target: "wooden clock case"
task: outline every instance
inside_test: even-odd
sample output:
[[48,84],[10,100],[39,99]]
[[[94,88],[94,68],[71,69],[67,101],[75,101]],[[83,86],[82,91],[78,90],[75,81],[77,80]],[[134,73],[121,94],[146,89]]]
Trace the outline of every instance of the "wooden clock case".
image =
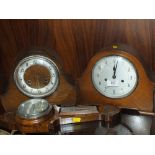
[[72,80],[67,77],[63,71],[61,60],[57,54],[53,50],[41,49],[35,49],[27,52],[24,55],[20,55],[17,59],[15,63],[13,65],[12,74],[10,77],[10,78],[7,90],[6,89],[5,93],[1,94],[1,103],[7,113],[8,112],[15,111],[21,102],[22,102],[31,98],[29,97],[28,97],[21,92],[20,92],[15,83],[13,77],[13,75],[15,68],[19,62],[22,59],[31,55],[40,55],[45,56],[49,58],[53,61],[54,61],[57,66],[59,70],[59,83],[58,87],[54,93],[44,98],[51,104],[66,105],[74,105],[76,101],[76,91]]
[[[111,46],[100,51],[94,56],[92,58],[89,62],[86,69],[83,74],[78,80],[78,96],[80,96],[81,97],[77,100],[80,104],[93,105],[97,105],[101,107],[107,104],[125,108],[136,109],[138,110],[151,111],[153,110],[153,96],[154,88],[155,84],[154,83],[151,79],[149,70],[144,63],[144,62],[137,53],[134,49],[126,45],[120,44],[115,44]],[[133,63],[136,69],[138,76],[138,82],[137,86],[133,92],[133,93],[126,97],[118,99],[112,99],[104,96],[97,91],[93,85],[92,80],[92,69],[96,62],[102,58],[103,57],[108,56],[110,55],[118,55],[126,58]]]

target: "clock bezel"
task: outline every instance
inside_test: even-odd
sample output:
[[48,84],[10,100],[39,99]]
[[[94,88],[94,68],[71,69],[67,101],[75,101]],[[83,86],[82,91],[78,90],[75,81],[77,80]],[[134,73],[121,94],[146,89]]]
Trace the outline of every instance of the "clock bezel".
[[[108,98],[113,99],[119,99],[124,98],[129,96],[134,92],[138,85],[139,77],[136,66],[131,62],[133,61],[131,61],[126,57],[123,56],[119,54],[110,54],[108,55],[107,55],[97,60],[92,69],[91,75],[91,79],[94,87],[100,94]],[[125,95],[119,96],[114,96],[112,97],[107,95],[103,93],[104,92],[97,88],[97,87],[94,80],[93,75],[96,65],[100,62],[98,61],[102,61],[100,60],[108,57],[112,57],[110,56],[115,56],[122,57],[122,58],[127,60],[133,67],[135,71],[136,75],[136,83],[132,89],[127,93],[123,94]]]
[[[59,83],[59,70],[57,66],[54,61],[53,61],[49,58],[45,56],[41,55],[31,55],[24,58],[25,59],[20,60],[16,67],[14,71],[14,75],[13,75],[15,83],[18,89],[25,95],[29,97],[36,98],[40,98],[48,96],[53,93],[55,92],[58,87]],[[36,58],[46,59],[44,60],[49,62],[48,63],[52,65],[52,66],[55,70],[56,75],[57,79],[56,82],[52,88],[52,89],[47,92],[43,94],[32,94],[27,92],[21,87],[19,83],[18,76],[17,76],[20,65],[31,59],[33,59],[33,58],[37,59]],[[33,66],[32,64],[31,66]]]

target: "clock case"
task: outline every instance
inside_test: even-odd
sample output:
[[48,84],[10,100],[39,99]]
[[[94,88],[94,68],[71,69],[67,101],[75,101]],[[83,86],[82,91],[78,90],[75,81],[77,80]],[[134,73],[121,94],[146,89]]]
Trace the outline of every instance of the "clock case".
[[[153,75],[149,70],[145,64],[143,60],[138,54],[136,50],[126,45],[122,44],[114,44],[112,45],[99,51],[96,55],[92,57],[87,66],[87,67],[81,77],[77,80],[78,85],[77,92],[79,97],[77,102],[81,104],[88,105],[98,105],[101,110],[103,106],[107,104],[125,108],[140,110],[148,111],[152,111],[153,109],[153,96],[154,88],[155,84],[153,79]],[[106,97],[97,91],[94,86],[92,80],[92,70],[97,61],[104,57],[109,56],[111,55],[118,55],[126,58],[135,66],[138,76],[138,82],[136,87],[134,91],[128,96],[121,98],[110,98]]]
[[46,97],[44,97],[50,104],[65,105],[74,105],[76,102],[76,91],[73,80],[70,79],[64,72],[62,66],[63,66],[62,62],[60,58],[55,51],[49,49],[41,48],[40,49],[36,49],[30,50],[27,52],[21,52],[22,54],[18,56],[18,57],[13,65],[12,73],[9,81],[8,86],[5,91],[5,93],[1,94],[1,104],[5,111],[5,112],[9,112],[16,111],[18,107],[22,102],[27,100],[31,98],[29,97],[24,94],[18,89],[16,85],[13,77],[14,71],[20,60],[24,59],[26,57],[33,55],[39,55],[47,57],[53,61],[57,66],[59,71],[59,83],[57,88],[53,93]]

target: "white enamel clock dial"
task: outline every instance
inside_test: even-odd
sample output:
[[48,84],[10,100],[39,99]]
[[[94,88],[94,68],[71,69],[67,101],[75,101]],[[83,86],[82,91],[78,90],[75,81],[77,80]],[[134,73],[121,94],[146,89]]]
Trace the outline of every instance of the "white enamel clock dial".
[[134,66],[128,59],[121,56],[115,55],[112,55],[101,58],[94,66],[92,72],[92,81],[95,88],[103,95],[110,98],[122,98],[128,96],[133,92],[136,87],[138,79],[137,73],[135,68]]
[[58,69],[55,63],[50,59],[44,56],[37,55],[34,55],[27,57],[20,61],[15,70],[14,75],[14,79],[16,83],[17,86],[21,92],[30,97],[37,98],[44,97],[49,95],[55,91],[58,86],[59,80],[58,73]]

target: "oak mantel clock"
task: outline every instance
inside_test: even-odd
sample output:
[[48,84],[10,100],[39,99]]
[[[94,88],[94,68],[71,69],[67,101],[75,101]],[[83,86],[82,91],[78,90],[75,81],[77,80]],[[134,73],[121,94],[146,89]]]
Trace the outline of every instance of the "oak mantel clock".
[[70,83],[74,83],[73,82],[68,80],[69,78],[65,75],[63,70],[62,67],[62,63],[59,57],[54,51],[45,49],[38,49],[36,50],[31,50],[27,52],[25,54],[18,57],[17,61],[14,65],[13,74],[11,75],[8,88],[5,94],[2,94],[1,99],[2,104],[6,112],[16,110],[19,105],[24,101],[33,98],[42,98],[47,99],[49,103],[54,104],[64,104],[66,105],[75,104],[75,97],[76,95],[74,86]]
[[80,101],[80,103],[84,104],[93,105],[102,105],[109,104],[121,107],[135,109],[139,110],[152,111],[153,107],[153,97],[154,83],[150,79],[146,69],[144,63],[138,55],[136,51],[130,47],[125,45],[115,44],[108,48],[102,50],[92,57],[85,71],[82,76],[78,81]]

